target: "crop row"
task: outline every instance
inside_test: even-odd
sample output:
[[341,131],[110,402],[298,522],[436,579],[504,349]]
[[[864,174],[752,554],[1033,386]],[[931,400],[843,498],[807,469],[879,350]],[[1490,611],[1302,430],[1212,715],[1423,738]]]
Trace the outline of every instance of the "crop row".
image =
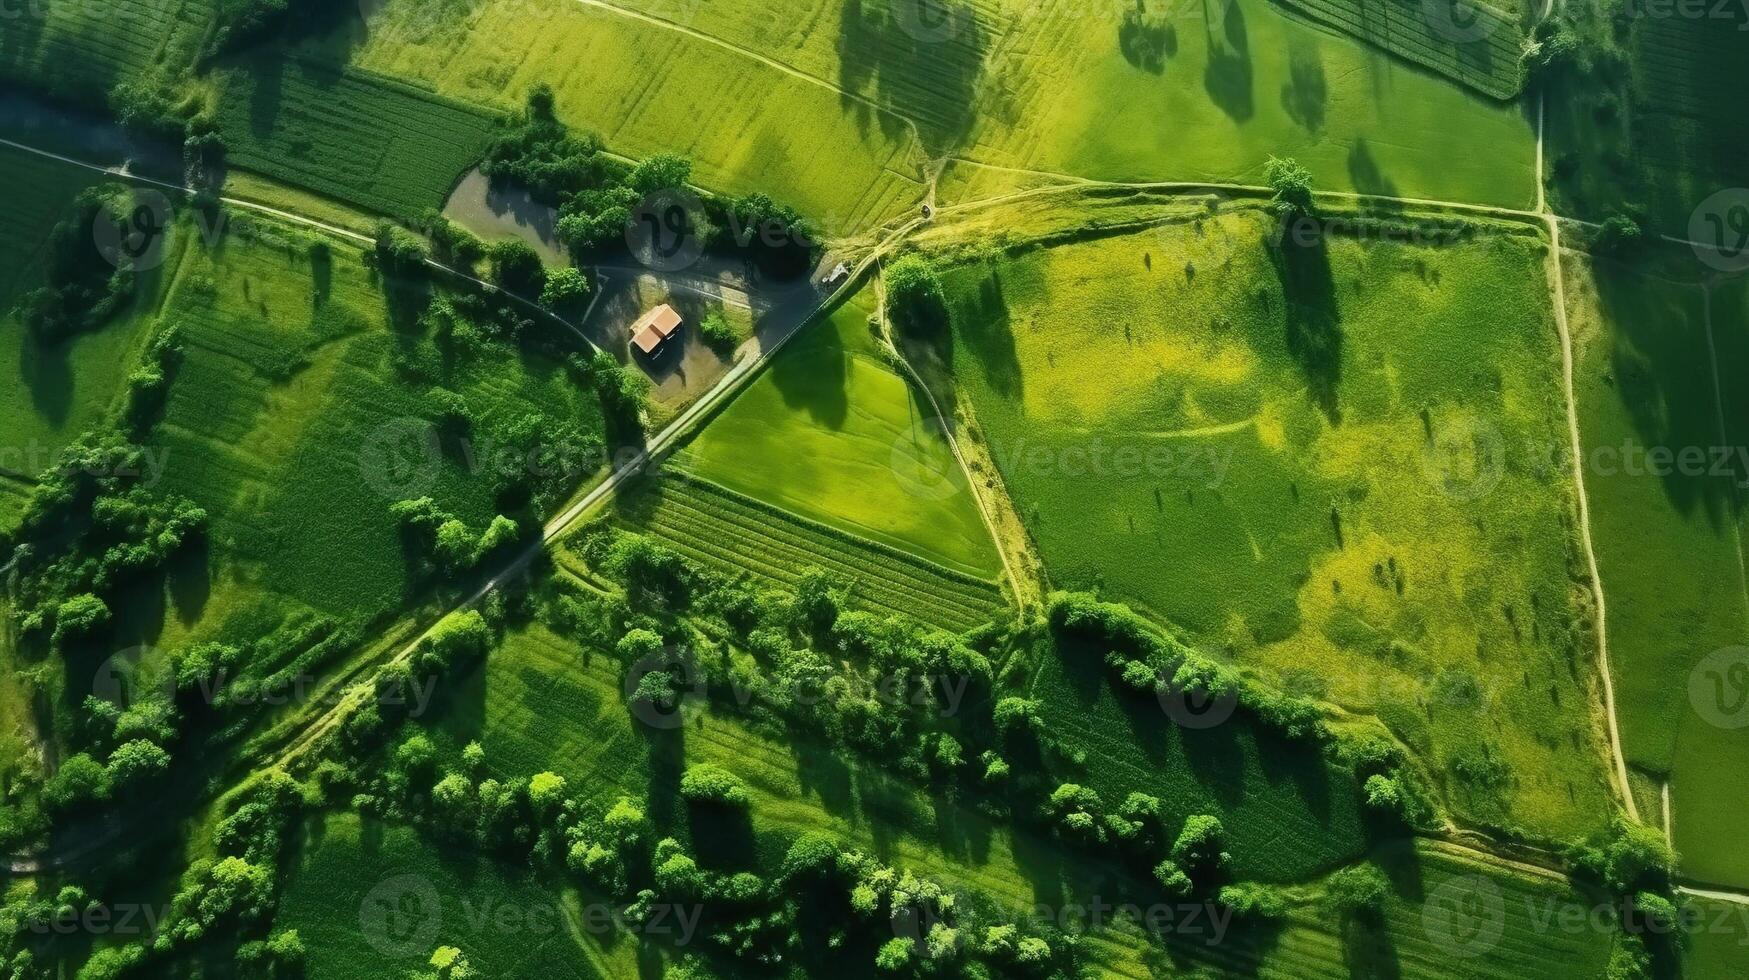
[[854,596],[862,603],[882,611],[913,616],[948,628],[965,629],[984,621],[1000,606],[1000,593],[993,583],[947,569],[891,548],[806,519],[692,476],[673,475],[652,493],[652,509],[640,530],[656,535],[698,560],[749,572],[772,583],[793,584],[808,568],[819,568],[855,580]]
[[1463,12],[1454,16],[1454,26],[1468,26],[1464,19],[1473,8],[1483,30],[1481,44],[1455,43],[1442,37],[1430,21],[1430,13],[1446,0],[1426,4],[1399,0],[1281,0],[1285,5],[1365,41],[1499,99],[1514,98],[1522,84],[1519,52],[1520,32],[1509,16],[1482,4],[1463,4]]
[[289,60],[257,67],[232,79],[221,102],[220,121],[236,165],[300,185],[332,198],[396,216],[409,217],[428,207],[439,207],[460,175],[481,157],[493,124],[489,114],[419,89],[351,68],[338,68],[311,61]]

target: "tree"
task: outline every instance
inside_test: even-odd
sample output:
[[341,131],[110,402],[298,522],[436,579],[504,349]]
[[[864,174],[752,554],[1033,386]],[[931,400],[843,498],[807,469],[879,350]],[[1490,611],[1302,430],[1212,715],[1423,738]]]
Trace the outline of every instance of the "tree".
[[1221,872],[1230,860],[1230,855],[1224,848],[1226,839],[1223,825],[1216,816],[1200,814],[1189,816],[1171,848],[1171,859],[1185,869],[1193,878],[1205,881]]
[[578,312],[593,290],[588,277],[575,267],[565,267],[548,271],[540,296],[540,302],[543,307],[556,312]]
[[894,938],[886,941],[877,951],[875,964],[878,969],[889,972],[899,972],[907,969],[911,963],[913,942],[903,938]]
[[385,220],[377,223],[375,238],[375,252],[379,264],[386,273],[406,275],[423,271],[428,257],[426,245],[420,238],[404,228]]
[[698,328],[702,340],[710,347],[720,353],[732,352],[739,341],[739,335],[720,309],[713,309],[704,316]]
[[1369,863],[1341,869],[1330,876],[1327,885],[1327,897],[1337,911],[1352,916],[1375,919],[1382,915],[1389,892],[1389,884],[1383,873],[1375,866]]
[[67,812],[108,799],[111,793],[111,781],[107,769],[88,754],[78,753],[63,761],[54,774],[45,782],[42,793],[45,803],[54,811]]
[[933,263],[918,254],[909,254],[885,269],[884,276],[888,303],[894,322],[901,328],[917,336],[934,336],[947,325],[947,309],[943,287]]
[[1594,240],[1594,250],[1600,254],[1620,259],[1627,259],[1638,255],[1644,248],[1648,235],[1643,219],[1629,213],[1617,212],[1607,217],[1601,224]]
[[168,772],[171,760],[169,754],[159,746],[143,739],[135,739],[118,746],[110,755],[107,766],[107,772],[112,785],[119,790],[130,790],[143,786]]
[[1218,893],[1219,902],[1231,910],[1238,918],[1273,920],[1282,918],[1287,913],[1287,906],[1279,891],[1268,886],[1256,883],[1245,882],[1223,886]]
[[679,790],[684,798],[695,803],[713,803],[736,807],[746,807],[750,802],[745,786],[740,779],[719,766],[711,763],[704,763],[688,767],[682,777]]
[[549,815],[554,812],[562,801],[567,782],[563,777],[549,771],[542,771],[530,779],[528,791],[529,801],[539,815]]
[[509,292],[521,296],[535,296],[541,293],[546,283],[545,268],[539,255],[528,243],[515,237],[494,242],[487,246],[487,256],[492,264],[494,283]]
[[690,160],[682,156],[669,153],[661,153],[649,157],[637,164],[626,178],[626,184],[640,196],[646,196],[661,190],[684,188],[690,180],[692,164]]
[[52,643],[57,648],[63,648],[68,641],[88,638],[109,624],[112,617],[110,609],[104,601],[97,596],[89,593],[82,593],[62,602],[56,609]]
[[1265,163],[1264,174],[1265,180],[1272,192],[1270,207],[1279,216],[1288,222],[1315,218],[1317,214],[1310,172],[1291,158],[1279,158],[1272,156]]

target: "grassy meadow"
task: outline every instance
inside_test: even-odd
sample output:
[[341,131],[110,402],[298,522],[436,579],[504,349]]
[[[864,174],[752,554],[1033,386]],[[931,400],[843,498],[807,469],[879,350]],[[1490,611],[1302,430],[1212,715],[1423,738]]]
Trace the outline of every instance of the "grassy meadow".
[[700,478],[876,542],[916,554],[958,572],[993,580],[1000,569],[999,558],[973,499],[928,406],[884,360],[869,332],[870,300],[865,293],[839,307],[784,348],[763,375],[741,391],[676,458],[683,469]]
[[1315,745],[1274,735],[1242,713],[1227,723],[1204,729],[1177,726],[1155,702],[1116,688],[1098,650],[1076,647],[1050,650],[1040,656],[1028,696],[1038,701],[1048,728],[1089,758],[1084,772],[1057,772],[1059,780],[1087,784],[1107,800],[1121,800],[1134,791],[1159,797],[1170,814],[1212,813],[1220,818],[1229,835],[1235,876],[1274,882],[1302,881],[1361,856],[1367,845],[1358,787],[1351,773],[1328,764]]
[[1562,837],[1596,826],[1609,800],[1600,747],[1591,728],[1590,645],[1572,587],[1568,479],[1549,459],[1565,438],[1555,339],[1537,238],[1484,232],[1466,243],[1430,247],[1332,237],[1321,251],[1276,253],[1262,245],[1263,218],[1244,210],[1149,231],[967,262],[947,274],[954,333],[953,370],[1056,585],[1092,587],[1170,622],[1280,684],[1380,720],[1431,766],[1461,815]]
[[[1205,949],[1187,945],[1180,966],[1214,971],[1215,975],[1256,977],[1265,980],[1342,980],[1356,976],[1488,980],[1601,976],[1608,956],[1608,934],[1589,928],[1574,930],[1549,928],[1549,912],[1590,906],[1560,879],[1510,871],[1443,844],[1392,843],[1374,849],[1367,856],[1384,870],[1391,886],[1380,921],[1373,924],[1333,911],[1324,900],[1322,882],[1307,889],[1275,936],[1260,942],[1239,941]],[[1445,932],[1443,922],[1474,926],[1487,921],[1463,901],[1470,895],[1500,898],[1500,935],[1490,943],[1491,933]],[[1460,915],[1444,921],[1431,908],[1459,909]],[[1471,923],[1461,912],[1479,916]]]
[[[104,175],[0,146],[0,181],[13,191],[12,205],[0,212],[0,414],[7,422],[0,444],[0,473],[34,479],[64,446],[104,418],[123,385],[152,320],[159,292],[178,259],[180,241],[167,248],[165,265],[140,277],[134,304],[100,328],[48,346],[30,336],[12,312],[19,299],[42,282],[41,254],[56,223],[71,214],[78,193],[104,182]],[[17,483],[4,497],[16,500]],[[11,508],[0,499],[0,513]]]

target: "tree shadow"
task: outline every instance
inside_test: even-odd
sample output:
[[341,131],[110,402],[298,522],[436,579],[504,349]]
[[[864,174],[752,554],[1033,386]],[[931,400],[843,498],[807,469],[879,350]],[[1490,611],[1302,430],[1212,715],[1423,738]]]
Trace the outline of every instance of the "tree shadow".
[[969,349],[977,356],[987,381],[993,390],[1006,398],[1019,400],[1023,393],[1024,381],[1012,327],[1012,320],[998,266],[992,265],[979,284],[975,295],[964,300],[955,310],[954,328],[964,338]]
[[1400,197],[1397,186],[1384,173],[1370,150],[1370,146],[1364,138],[1356,138],[1347,157],[1347,168],[1352,184],[1359,193],[1384,197]]
[[1343,944],[1343,957],[1351,978],[1358,980],[1398,980],[1402,974],[1401,965],[1393,943],[1383,922],[1367,916],[1346,915],[1340,926]]
[[1178,48],[1177,28],[1162,15],[1151,15],[1146,11],[1145,0],[1135,0],[1134,6],[1125,11],[1118,28],[1118,39],[1120,52],[1131,66],[1158,75],[1164,72],[1167,62],[1176,55]]
[[[1593,269],[1599,303],[1613,341],[1606,383],[1616,388],[1622,405],[1644,447],[1705,447],[1743,444],[1743,432],[1721,433],[1710,372],[1703,298],[1696,286],[1673,295],[1678,287],[1665,285],[1613,260],[1595,259]],[[1695,469],[1669,465],[1659,476],[1666,499],[1684,517],[1701,511],[1715,532],[1727,531],[1734,523],[1733,512],[1741,494],[1734,482],[1749,475],[1738,471],[1733,452],[1729,473],[1717,473],[1711,465]],[[1716,368],[1724,378],[1736,377],[1746,365],[1720,364]],[[1739,345],[1718,344],[1722,358]]]
[[1316,43],[1290,43],[1289,60],[1289,76],[1281,91],[1281,102],[1288,116],[1310,133],[1317,133],[1323,125],[1328,99],[1328,83]]
[[[20,346],[20,375],[30,391],[32,406],[44,419],[57,428],[64,424],[70,414],[74,389],[74,379],[70,361],[70,340],[45,346],[28,335],[23,337]],[[20,323],[11,327],[22,332],[26,329]]]
[[633,724],[645,734],[648,778],[647,795],[647,812],[659,836],[671,836],[688,818],[686,806],[678,791],[685,764],[685,736],[683,727],[663,730],[634,720]]
[[1322,236],[1308,244],[1291,233],[1269,247],[1271,261],[1281,284],[1285,302],[1284,317],[1286,346],[1307,381],[1310,399],[1319,406],[1332,423],[1340,422],[1338,398],[1343,348],[1343,336],[1327,245]]
[[1204,74],[1204,84],[1212,102],[1237,123],[1247,122],[1254,114],[1254,70],[1249,50],[1248,37],[1242,9],[1235,0],[1214,0],[1215,10],[1212,16],[1209,1],[1204,1],[1208,58]]
[[846,94],[840,104],[865,126],[873,117],[888,138],[904,135],[903,119],[911,120],[926,153],[936,157],[951,152],[966,138],[975,117],[977,87],[989,39],[973,5],[966,0],[849,0],[843,8],[838,41],[840,89],[872,100],[891,115],[872,112],[866,104]]
[[784,352],[770,365],[770,378],[788,407],[805,409],[815,422],[835,431],[842,429],[848,419],[848,387],[851,355],[825,334],[818,334],[798,346]]
[[178,620],[184,626],[190,626],[199,620],[211,595],[211,544],[206,534],[201,534],[187,541],[167,567],[167,591]]

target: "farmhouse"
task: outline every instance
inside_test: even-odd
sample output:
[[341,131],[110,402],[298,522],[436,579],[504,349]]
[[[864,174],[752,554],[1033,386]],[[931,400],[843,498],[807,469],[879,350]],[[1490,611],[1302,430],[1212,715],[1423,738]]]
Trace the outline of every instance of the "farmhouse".
[[646,356],[652,356],[671,338],[678,334],[682,327],[682,318],[670,305],[664,304],[647,311],[631,328],[633,347]]

